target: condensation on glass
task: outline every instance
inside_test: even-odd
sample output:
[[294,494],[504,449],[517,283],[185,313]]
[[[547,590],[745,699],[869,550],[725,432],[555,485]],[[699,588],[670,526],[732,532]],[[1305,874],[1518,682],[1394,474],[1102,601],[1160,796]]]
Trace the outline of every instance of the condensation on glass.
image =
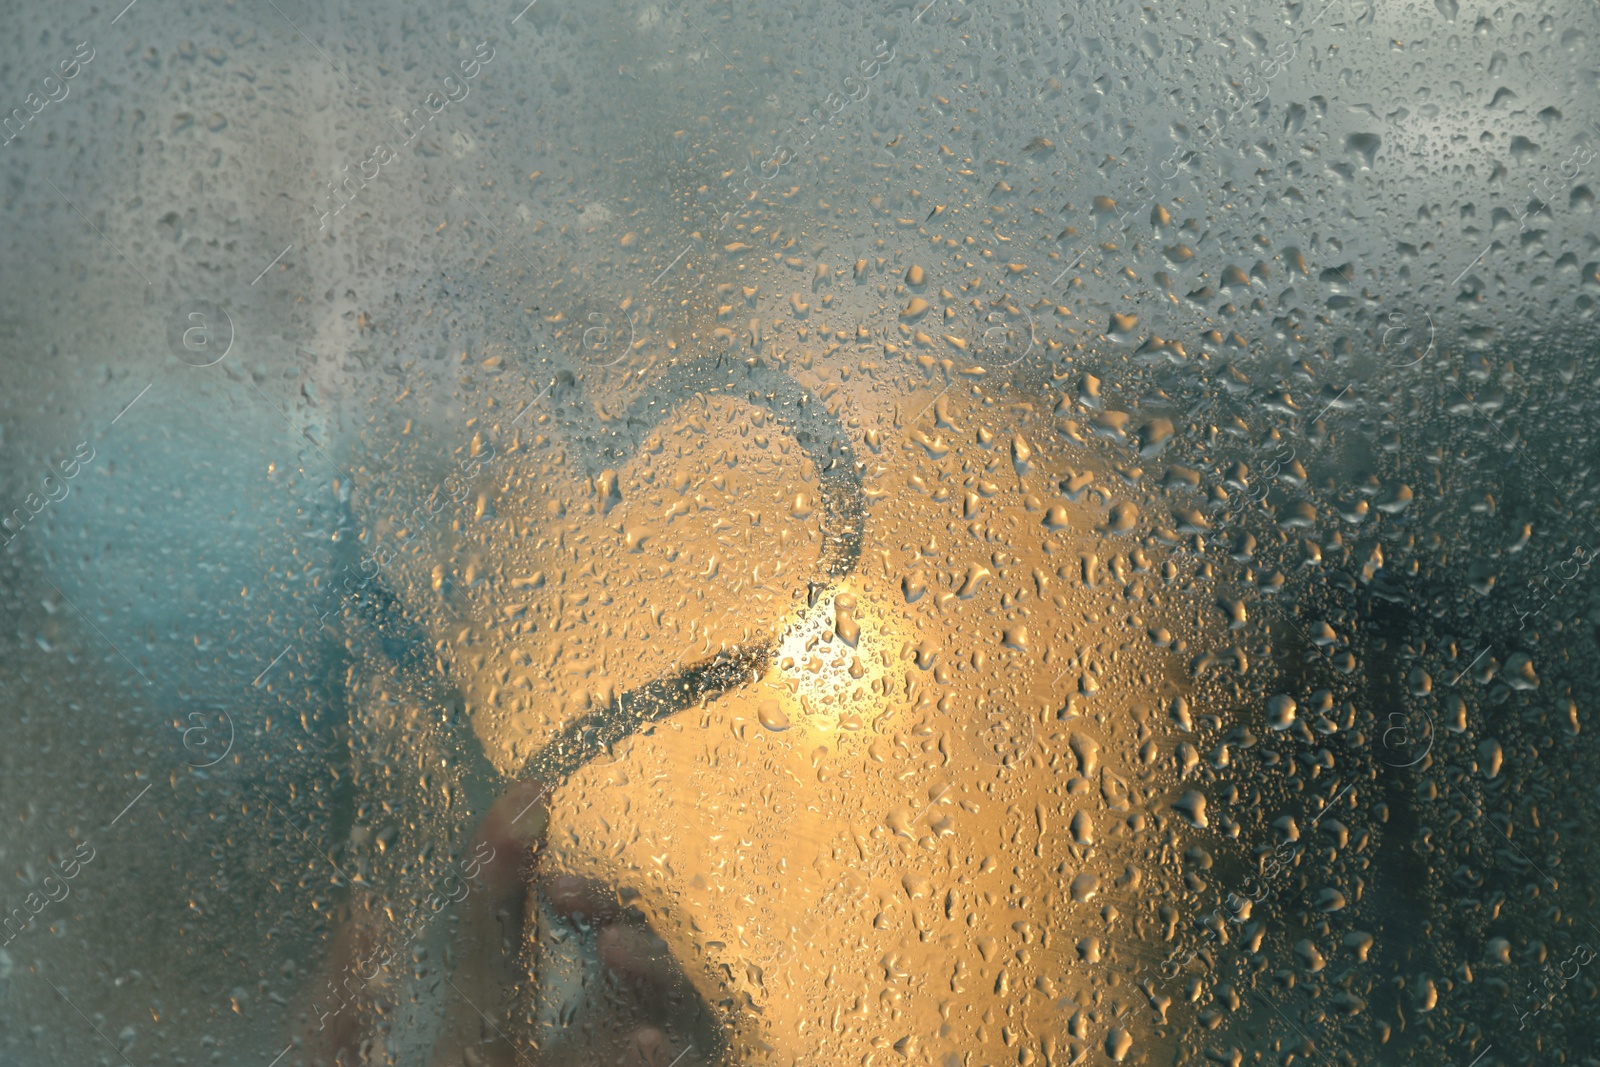
[[0,256],[0,586],[7,621],[0,658],[0,1062],[11,1064],[504,1065],[1273,1065],[1598,1063],[1594,833],[1597,495],[1597,9],[1590,4],[1129,5],[553,0],[376,5],[72,1],[14,6],[0,48],[5,255]]

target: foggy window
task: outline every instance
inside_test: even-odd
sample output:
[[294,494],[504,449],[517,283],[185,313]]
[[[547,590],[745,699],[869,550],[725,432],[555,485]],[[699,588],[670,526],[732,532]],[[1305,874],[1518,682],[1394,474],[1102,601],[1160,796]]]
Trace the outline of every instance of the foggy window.
[[1594,904],[1600,520],[1597,8],[1581,4],[1072,4],[1010,0],[535,0],[352,4],[70,0],[12,5],[0,43],[0,457],[0,1064],[825,1067],[1520,1065],[1600,1062]]

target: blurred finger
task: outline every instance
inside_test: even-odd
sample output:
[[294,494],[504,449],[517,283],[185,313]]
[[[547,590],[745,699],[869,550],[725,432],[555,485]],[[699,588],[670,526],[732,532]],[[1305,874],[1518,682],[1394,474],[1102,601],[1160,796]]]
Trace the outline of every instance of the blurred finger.
[[650,987],[650,991],[665,995],[674,987],[677,973],[666,943],[646,928],[613,924],[602,929],[597,936],[598,952],[602,962],[621,979]]
[[616,892],[602,883],[576,875],[565,874],[554,876],[543,881],[541,887],[550,906],[563,918],[580,925],[595,926],[612,922],[621,914]]
[[502,900],[508,897],[519,897],[525,892],[534,861],[543,845],[549,822],[549,787],[535,780],[524,780],[514,784],[496,802],[485,817],[475,837],[473,854],[479,875],[484,879],[492,896]]
[[525,978],[521,960],[531,902],[528,893],[549,824],[548,788],[535,780],[515,782],[493,805],[475,833],[472,856],[473,874],[484,882],[485,891],[467,896],[453,950],[454,967],[443,992],[450,1006],[432,1060],[439,1067],[513,1067],[535,1067],[537,1061],[528,1050],[520,1050],[510,1032],[508,1005]]
[[354,916],[337,929],[322,968],[311,987],[310,1010],[300,1028],[300,1045],[309,1063],[359,1062],[363,1042],[369,1039],[374,1017],[383,1010],[381,990],[365,980],[372,975],[368,968],[377,951],[378,943],[367,923]]

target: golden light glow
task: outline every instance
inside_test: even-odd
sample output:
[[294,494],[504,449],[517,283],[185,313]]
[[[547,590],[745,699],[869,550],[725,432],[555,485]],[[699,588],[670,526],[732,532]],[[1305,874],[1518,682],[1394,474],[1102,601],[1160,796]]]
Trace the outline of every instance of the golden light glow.
[[775,712],[788,722],[828,735],[869,730],[890,707],[896,637],[886,614],[857,581],[838,586],[814,605],[797,611],[780,638],[774,660],[763,680],[762,714],[776,722]]

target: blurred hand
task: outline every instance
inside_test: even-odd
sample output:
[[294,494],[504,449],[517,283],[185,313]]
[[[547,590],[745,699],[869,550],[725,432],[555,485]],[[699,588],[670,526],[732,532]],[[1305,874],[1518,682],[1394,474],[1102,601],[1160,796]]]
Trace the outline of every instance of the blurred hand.
[[[637,911],[623,906],[613,890],[595,881],[541,868],[550,816],[548,787],[528,779],[516,783],[497,800],[474,835],[473,854],[486,856],[461,907],[461,919],[444,974],[446,1012],[429,1062],[437,1067],[571,1067],[606,1064],[640,1067],[696,1067],[709,1062],[717,1043],[716,1027],[674,959]],[[379,1023],[393,1006],[374,985],[374,994],[338,1014],[303,1034],[307,1063],[338,1065],[381,1062]],[[328,967],[340,975],[372,942],[359,921],[352,921],[337,934]],[[563,989],[556,975],[583,976]]]

